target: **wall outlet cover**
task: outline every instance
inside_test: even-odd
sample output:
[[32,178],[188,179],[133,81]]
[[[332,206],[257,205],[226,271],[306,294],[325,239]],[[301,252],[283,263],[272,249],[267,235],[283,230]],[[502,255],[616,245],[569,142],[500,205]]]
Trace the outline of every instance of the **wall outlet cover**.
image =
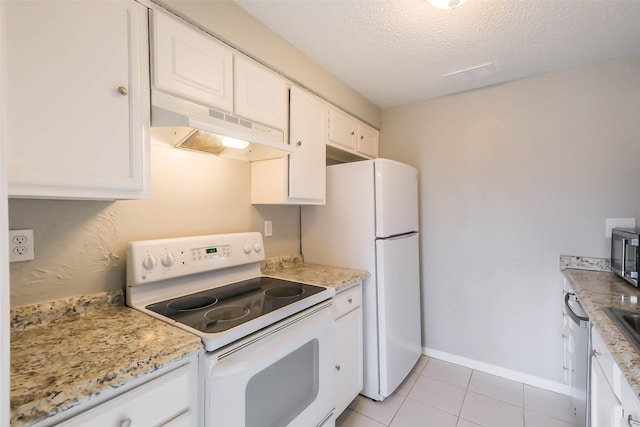
[[34,235],[33,230],[25,229],[20,230],[9,230],[9,248],[10,262],[29,261],[34,259]]

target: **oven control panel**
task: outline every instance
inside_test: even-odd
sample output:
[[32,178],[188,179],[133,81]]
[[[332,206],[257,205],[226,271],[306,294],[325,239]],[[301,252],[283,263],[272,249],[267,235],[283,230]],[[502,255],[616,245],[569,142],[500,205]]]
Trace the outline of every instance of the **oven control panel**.
[[247,264],[258,263],[265,259],[261,233],[254,232],[164,239],[132,242],[128,245],[127,264],[127,286],[134,286],[211,271]]

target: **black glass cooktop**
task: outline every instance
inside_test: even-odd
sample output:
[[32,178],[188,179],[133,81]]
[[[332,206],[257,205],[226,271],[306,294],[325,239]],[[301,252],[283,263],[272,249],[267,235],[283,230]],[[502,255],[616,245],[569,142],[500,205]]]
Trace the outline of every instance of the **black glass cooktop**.
[[247,280],[175,298],[146,306],[147,309],[184,324],[202,332],[211,333],[222,332],[286,306],[295,303],[324,290],[323,287],[267,277],[258,277]]

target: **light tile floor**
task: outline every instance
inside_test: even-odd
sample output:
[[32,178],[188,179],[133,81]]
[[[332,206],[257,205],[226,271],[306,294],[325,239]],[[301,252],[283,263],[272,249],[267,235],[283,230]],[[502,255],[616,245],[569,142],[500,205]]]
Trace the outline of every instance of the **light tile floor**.
[[572,411],[570,398],[564,395],[544,390],[436,359],[422,356],[410,374],[393,395],[381,402],[377,402],[359,395],[336,421],[337,427],[548,427],[571,427]]

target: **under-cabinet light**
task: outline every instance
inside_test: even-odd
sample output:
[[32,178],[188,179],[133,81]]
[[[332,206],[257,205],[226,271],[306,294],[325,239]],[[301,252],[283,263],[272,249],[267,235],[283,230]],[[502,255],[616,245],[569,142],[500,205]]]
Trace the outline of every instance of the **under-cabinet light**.
[[223,137],[222,140],[222,144],[226,147],[234,148],[239,149],[245,149],[250,143],[247,141],[229,137]]

